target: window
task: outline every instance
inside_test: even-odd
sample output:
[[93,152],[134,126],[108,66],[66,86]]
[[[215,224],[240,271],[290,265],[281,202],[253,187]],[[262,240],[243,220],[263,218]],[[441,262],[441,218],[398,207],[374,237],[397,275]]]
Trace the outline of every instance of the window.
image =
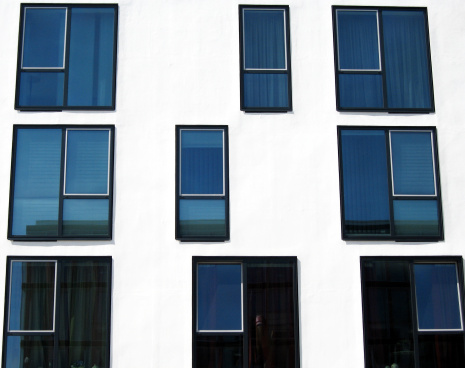
[[289,22],[289,6],[251,6],[239,5],[240,31],[241,79],[241,110],[261,112],[288,111],[292,110],[291,86],[290,51]]
[[112,206],[114,126],[108,126],[26,126],[14,125],[12,171],[10,191],[9,239],[20,240],[93,239],[112,239]]
[[60,4],[46,5],[22,4],[19,37],[16,91],[15,108],[21,110],[43,110],[88,109],[115,110],[116,50],[117,20],[118,5],[74,5]]
[[193,331],[193,367],[242,367],[247,368],[262,367],[299,368],[299,350],[297,278],[297,257],[248,257],[244,258],[232,257],[221,258],[207,257],[193,257],[193,292],[194,308]]
[[406,240],[443,240],[441,203],[435,127],[415,128],[338,127],[339,143],[340,177],[342,225],[342,237],[347,240],[354,239],[379,240],[383,239]]
[[417,367],[465,367],[464,333],[463,326],[463,270],[462,259],[458,257],[442,257],[438,258],[422,257],[413,258],[395,257],[362,257],[361,261],[365,360],[365,368],[392,367],[412,368]]
[[364,111],[429,112],[434,111],[433,93],[427,15],[426,8],[383,8],[361,7],[333,7],[334,38],[337,102],[337,110],[342,111]]
[[229,239],[229,195],[228,172],[228,126],[176,126],[176,239],[184,241],[223,241]]
[[109,368],[110,348],[111,275],[112,269],[112,257],[89,257],[83,258],[69,257],[31,258],[8,257],[6,282],[7,298],[5,302],[3,368],[28,367],[69,367],[80,368],[89,367]]

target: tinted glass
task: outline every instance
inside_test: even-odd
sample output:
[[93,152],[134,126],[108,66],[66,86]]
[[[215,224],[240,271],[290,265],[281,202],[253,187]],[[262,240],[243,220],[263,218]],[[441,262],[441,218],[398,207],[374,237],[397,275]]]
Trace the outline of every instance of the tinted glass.
[[71,236],[92,235],[109,235],[109,199],[64,199],[63,204],[63,235]]
[[179,202],[179,230],[181,236],[226,236],[225,207],[225,200],[223,199],[204,200],[198,199],[181,199]]
[[458,368],[465,366],[464,339],[462,334],[456,335],[451,335],[438,334],[434,335],[419,335],[419,359],[420,361],[419,366],[422,368],[439,368],[443,367]]
[[244,106],[249,108],[260,107],[273,107],[280,108],[278,107],[286,108],[289,106],[288,85],[288,74],[283,74],[261,73],[260,74],[246,73],[244,75]]
[[339,88],[340,106],[347,108],[383,108],[383,97],[382,76],[371,74],[366,75],[360,74],[339,74]]
[[207,336],[197,335],[195,344],[196,354],[196,367],[210,367],[233,368],[241,368],[243,365],[243,336]]
[[22,72],[20,77],[19,104],[21,106],[63,106],[63,96],[64,74],[63,72]]
[[406,235],[423,236],[439,235],[438,205],[436,200],[393,200],[394,222],[395,231],[397,235]]
[[50,336],[8,336],[6,339],[6,363],[5,367],[11,368],[42,367],[53,367],[54,360],[53,347],[53,336],[49,335]]
[[197,330],[202,331],[210,330],[225,331],[231,330],[242,331],[242,273],[240,264],[199,264],[197,268],[198,275],[197,276],[197,298],[198,304],[197,309],[198,313],[197,318]]

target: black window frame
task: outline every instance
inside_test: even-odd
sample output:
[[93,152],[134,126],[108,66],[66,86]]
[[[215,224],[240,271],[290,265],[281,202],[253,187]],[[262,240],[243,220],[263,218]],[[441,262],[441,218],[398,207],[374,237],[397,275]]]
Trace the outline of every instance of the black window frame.
[[[429,29],[428,15],[426,7],[382,7],[372,6],[344,6],[332,5],[333,32],[334,65],[335,73],[336,110],[342,112],[377,112],[400,113],[435,113],[434,93],[432,69]],[[378,17],[379,23],[378,28],[380,51],[380,71],[343,71],[339,70],[338,38],[337,29],[337,10],[372,10],[378,13],[384,10],[415,11],[422,11],[425,16],[425,30],[427,58],[429,79],[430,97],[431,108],[391,108],[387,107],[386,73],[384,68],[385,62],[385,54],[383,36],[383,27],[381,17]],[[340,103],[339,74],[362,74],[366,75],[373,74],[382,76],[383,100],[383,108],[355,108],[341,107]]]
[[[300,302],[298,294],[299,292],[298,278],[299,272],[298,268],[299,264],[297,256],[243,256],[193,256],[192,259],[192,364],[193,368],[204,368],[196,366],[197,358],[196,346],[197,336],[243,336],[242,359],[242,368],[249,367],[248,362],[248,330],[246,321],[247,317],[247,265],[256,263],[265,262],[288,264],[292,264],[294,269],[293,275],[294,327],[295,355],[295,368],[300,368],[300,352],[299,307]],[[220,332],[209,332],[211,331],[199,332],[197,329],[197,266],[200,264],[241,264],[242,286],[242,331]]]
[[[115,125],[23,125],[15,124],[13,127],[13,137],[11,167],[10,184],[9,210],[8,225],[8,239],[16,241],[47,241],[70,240],[111,240],[113,235],[113,226],[114,164],[115,130]],[[42,236],[44,237],[21,235],[12,235],[14,199],[17,134],[18,129],[62,129],[60,176],[58,224],[58,236]],[[109,130],[110,134],[108,186],[108,194],[104,195],[99,195],[99,198],[109,200],[108,221],[108,235],[98,236],[94,235],[64,236],[62,227],[63,221],[63,201],[67,198],[95,198],[95,195],[76,194],[70,195],[64,193],[65,152],[66,142],[66,131],[75,129],[80,130]]]
[[[83,3],[72,4],[68,3],[21,3],[18,44],[16,82],[15,95],[15,109],[21,111],[52,111],[75,110],[82,110],[89,111],[93,110],[108,111],[114,111],[116,98],[116,78],[118,31],[118,11],[119,5],[115,4],[95,3],[97,4]],[[29,7],[38,8],[56,8],[60,7],[67,8],[67,24],[69,24],[71,19],[70,8],[113,8],[115,12],[114,21],[113,52],[113,65],[112,88],[112,101],[110,106],[67,106],[67,91],[68,81],[70,33],[69,29],[66,30],[65,45],[66,50],[65,54],[63,71],[64,75],[63,98],[63,106],[22,106],[19,104],[20,90],[20,82],[22,67],[21,67],[24,26],[24,20],[25,8]],[[39,71],[43,71],[43,69],[37,69],[29,68],[30,72]]]
[[[288,5],[239,5],[239,52],[240,58],[239,62],[240,66],[240,109],[245,112],[254,112],[258,113],[269,112],[287,112],[293,110],[292,99],[292,84],[291,61],[290,30],[290,11]],[[283,71],[274,70],[273,72],[279,74],[286,74],[288,77],[288,106],[284,107],[246,107],[244,103],[244,74],[249,73],[246,69],[244,63],[245,58],[243,41],[244,37],[243,22],[243,9],[266,9],[283,10],[284,12],[286,24],[285,27],[286,52],[287,68]],[[266,69],[262,70],[254,70],[250,73],[260,74],[261,73],[267,73]]]
[[[229,142],[228,125],[176,125],[176,163],[175,168],[176,172],[175,195],[175,239],[184,242],[222,242],[230,240],[230,225],[229,202]],[[181,130],[222,130],[224,135],[223,149],[224,159],[224,196],[215,196],[214,198],[225,200],[225,223],[226,231],[225,236],[183,236],[180,232],[180,212],[179,208],[180,204],[180,199],[184,198],[187,199],[191,198],[200,199],[212,199],[212,197],[207,195],[204,196],[200,195],[191,196],[187,195],[181,195],[180,190],[180,172],[181,168],[180,161],[181,157],[180,150],[180,138]]]
[[[381,241],[386,240],[392,240],[400,242],[413,241],[411,242],[434,241],[436,242],[444,240],[443,216],[440,178],[439,161],[437,132],[436,127],[428,126],[417,126],[413,127],[399,126],[394,126],[390,127],[384,126],[337,126],[338,146],[339,183],[340,191],[341,232],[341,238],[346,241],[357,240]],[[344,230],[345,226],[344,189],[343,164],[341,134],[341,130],[375,130],[384,131],[385,135],[386,149],[386,160],[389,195],[389,204],[391,231],[391,235],[347,235]],[[390,150],[390,140],[389,131],[426,131],[431,132],[432,136],[434,169],[435,175],[436,196],[422,196],[425,198],[436,199],[438,206],[438,223],[439,231],[438,235],[396,235],[394,227],[394,216],[393,203],[394,199],[401,199],[405,200],[414,199],[422,199],[420,195],[403,195],[400,197],[395,197],[392,188],[392,168]]]
[[[462,335],[464,338],[464,351],[465,349],[465,330],[464,315],[465,317],[464,278],[463,260],[462,256],[360,256],[360,263],[361,286],[363,331],[364,355],[365,367],[373,367],[369,364],[370,358],[368,348],[368,335],[367,331],[368,327],[368,307],[365,305],[368,298],[368,293],[367,288],[397,287],[392,282],[382,281],[365,281],[366,277],[364,264],[372,262],[388,261],[401,261],[409,263],[409,274],[410,300],[410,307],[412,326],[412,336],[414,343],[414,368],[420,368],[419,336],[426,336],[435,334],[440,335]],[[418,324],[416,291],[415,288],[415,275],[413,267],[416,264],[455,264],[457,273],[459,299],[461,316],[462,330],[456,330],[438,329],[432,330],[420,330]]]

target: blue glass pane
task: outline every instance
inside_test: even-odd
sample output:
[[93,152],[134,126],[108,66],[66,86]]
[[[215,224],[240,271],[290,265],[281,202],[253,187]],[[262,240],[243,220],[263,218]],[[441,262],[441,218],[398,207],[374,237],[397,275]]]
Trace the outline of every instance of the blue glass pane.
[[418,322],[419,329],[432,329],[436,330],[449,329],[461,329],[462,325],[459,298],[457,273],[455,264],[415,264],[414,269]]
[[13,213],[12,228],[12,234],[16,235],[57,236],[57,230],[60,178],[61,146],[62,131],[58,129],[18,129],[17,134]]
[[398,235],[426,236],[439,235],[438,206],[436,200],[393,200],[394,216],[394,221],[395,233]]
[[432,136],[431,132],[391,132],[392,167],[393,173],[394,195],[435,195],[435,183],[432,144]]
[[364,70],[368,69],[375,70],[380,70],[379,59],[379,51],[377,11],[351,11],[337,10],[337,25],[339,69]]
[[276,74],[262,73],[258,74],[250,73],[244,73],[244,105],[246,108],[261,107],[267,107],[286,108],[289,106],[288,93],[288,74]]
[[225,199],[181,199],[179,202],[179,231],[181,236],[226,236],[225,207]]
[[20,106],[62,106],[63,104],[64,73],[60,72],[22,72],[20,78],[19,103]]
[[388,108],[431,108],[430,84],[426,32],[425,15],[423,11],[382,11],[386,79],[388,102]]
[[67,130],[67,137],[66,166],[66,194],[107,194],[108,190],[109,148],[109,136],[110,132],[107,130]]
[[66,8],[25,8],[25,20],[23,44],[22,68],[64,68],[65,31],[66,25]]
[[199,264],[197,269],[198,291],[198,314],[197,318],[198,330],[242,330],[242,287],[241,264]]
[[346,235],[357,235],[390,234],[390,217],[386,151],[385,134],[383,130],[341,130],[342,169],[343,173],[344,207],[345,226],[344,231]]
[[111,106],[113,93],[113,67],[114,23],[114,9],[102,8],[72,8],[71,13],[70,49],[68,92],[68,106]]
[[109,234],[109,199],[65,199],[63,202],[63,235],[71,236],[92,235],[100,235],[104,236]]
[[250,10],[244,9],[243,21],[244,25],[244,48],[245,68],[260,69],[286,69],[285,38],[285,29],[284,10]]
[[382,76],[375,74],[339,74],[339,88],[340,106],[344,108],[383,108],[383,97]]
[[54,367],[53,353],[54,339],[53,335],[46,336],[7,336],[6,351],[6,367],[10,368],[43,367]]

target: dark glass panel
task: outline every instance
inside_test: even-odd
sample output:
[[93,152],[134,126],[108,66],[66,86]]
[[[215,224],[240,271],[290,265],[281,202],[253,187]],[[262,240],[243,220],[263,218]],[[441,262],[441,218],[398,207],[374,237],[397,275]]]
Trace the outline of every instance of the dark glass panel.
[[66,8],[25,8],[23,44],[22,68],[64,68],[64,63],[65,34],[66,24]]
[[107,130],[67,130],[67,137],[66,166],[66,194],[106,194],[108,191],[109,149],[109,136],[110,132]]
[[465,366],[464,339],[463,334],[449,335],[419,335],[419,354],[420,358],[419,367],[424,368],[461,368]]
[[417,308],[418,328],[439,330],[444,329],[462,329],[462,324],[458,288],[458,282],[456,264],[414,264],[415,288]]
[[181,194],[224,194],[224,177],[223,130],[180,130],[181,138],[181,175],[180,179],[181,187]]
[[20,80],[19,101],[19,106],[36,106],[59,107],[63,105],[64,72],[21,72]]
[[115,9],[111,8],[72,8],[71,15],[68,95],[68,106],[111,106],[113,93],[113,58]]
[[53,336],[8,336],[6,339],[6,363],[5,367],[10,368],[32,368],[41,367],[46,368],[53,367]]
[[198,303],[197,330],[214,330],[218,331],[235,330],[242,330],[242,273],[240,264],[198,264],[197,274],[198,283],[197,290],[198,294],[197,299]]
[[54,327],[55,280],[55,262],[41,262],[11,261],[11,268],[9,318],[9,331],[53,331]]
[[394,220],[394,226],[396,235],[429,236],[439,235],[438,205],[436,200],[393,200]]
[[390,134],[391,145],[392,163],[394,195],[435,195],[435,184],[433,155],[432,144],[432,132],[408,132],[392,131]]
[[109,235],[109,199],[65,199],[63,202],[63,235],[71,236],[90,235]]
[[201,368],[241,368],[243,365],[243,357],[242,353],[243,347],[243,336],[207,336],[197,335],[195,339],[196,359],[196,367]]
[[337,10],[337,25],[339,69],[354,70],[380,70],[379,59],[379,47],[378,32],[377,11],[353,11]]
[[288,74],[258,73],[244,73],[244,106],[247,108],[261,107],[282,108],[286,108],[289,106],[288,93]]
[[386,153],[385,132],[377,130],[341,130],[341,136],[344,201],[344,235],[385,235],[390,234],[390,223],[389,200]]
[[427,46],[425,13],[421,11],[401,11],[397,10],[389,11],[382,11],[386,80],[388,103],[388,108],[431,108],[430,83]]
[[295,367],[296,346],[294,324],[295,319],[294,290],[294,263],[280,264],[271,261],[247,265],[247,318],[249,355],[248,359],[250,368],[272,367],[289,368]]
[[195,236],[226,236],[225,205],[225,199],[181,199],[179,202],[179,229],[180,235],[184,237]]
[[17,133],[13,213],[12,226],[12,235],[42,236],[58,236],[58,230],[57,226],[59,197],[62,130],[58,129],[18,129]]
[[95,365],[101,368],[109,368],[109,343],[110,287],[110,262],[101,260],[83,261],[74,261],[70,260],[62,263],[61,271],[60,296],[58,312],[59,326],[58,336],[59,352],[58,367],[91,367]]
[[284,10],[278,10],[244,9],[243,13],[244,39],[244,63],[246,69],[286,69],[286,62],[285,27]]
[[346,108],[383,108],[383,97],[382,76],[377,74],[339,74],[339,102],[341,107]]

